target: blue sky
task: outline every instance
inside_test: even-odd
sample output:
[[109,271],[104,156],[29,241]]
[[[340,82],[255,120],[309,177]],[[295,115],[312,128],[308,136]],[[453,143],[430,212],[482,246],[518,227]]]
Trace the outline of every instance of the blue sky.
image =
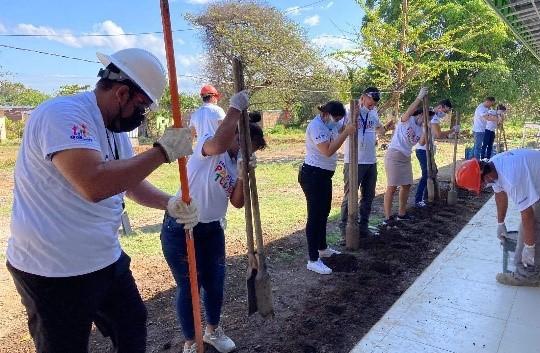
[[[137,36],[94,37],[80,37],[81,34],[111,34],[153,32],[161,30],[161,20],[158,0],[94,0],[90,1],[56,0],[0,0],[0,44],[49,52],[96,61],[95,51],[110,53],[126,47],[141,47],[150,50],[165,63],[162,33]],[[292,0],[272,0],[267,3],[285,12],[288,17],[302,26],[312,42],[326,52],[350,46],[350,42],[343,38],[358,28],[362,17],[362,11],[354,0]],[[79,83],[94,85],[100,64],[84,62],[0,47],[0,73],[4,74],[3,79],[20,82],[30,87],[52,94],[63,84]],[[192,29],[183,19],[184,13],[200,13],[211,0],[170,0],[171,18],[173,29],[188,29],[184,31],[173,33],[177,67],[181,91],[195,92],[205,80],[186,76],[203,77],[202,67],[204,54],[199,31]],[[39,34],[47,37],[9,37],[8,34]]]

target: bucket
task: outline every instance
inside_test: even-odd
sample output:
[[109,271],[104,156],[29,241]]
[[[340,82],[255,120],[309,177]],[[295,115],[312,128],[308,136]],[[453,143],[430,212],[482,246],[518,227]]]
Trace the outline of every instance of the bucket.
[[465,159],[468,160],[472,159],[474,155],[473,151],[473,147],[466,147],[465,150]]

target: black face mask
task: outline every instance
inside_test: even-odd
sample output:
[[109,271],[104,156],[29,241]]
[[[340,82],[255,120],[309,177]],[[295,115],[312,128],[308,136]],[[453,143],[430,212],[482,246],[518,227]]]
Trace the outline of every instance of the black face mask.
[[145,110],[141,107],[136,107],[133,113],[130,117],[124,118],[122,116],[122,108],[120,107],[119,113],[111,122],[107,127],[109,130],[115,133],[126,132],[132,131],[141,125],[145,118]]

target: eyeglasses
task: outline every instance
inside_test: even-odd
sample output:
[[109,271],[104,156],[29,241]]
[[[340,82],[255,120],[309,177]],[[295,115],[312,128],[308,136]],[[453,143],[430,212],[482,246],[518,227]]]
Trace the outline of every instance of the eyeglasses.
[[376,102],[378,102],[380,99],[380,93],[378,92],[365,92],[367,93],[363,93],[367,96],[371,98]]

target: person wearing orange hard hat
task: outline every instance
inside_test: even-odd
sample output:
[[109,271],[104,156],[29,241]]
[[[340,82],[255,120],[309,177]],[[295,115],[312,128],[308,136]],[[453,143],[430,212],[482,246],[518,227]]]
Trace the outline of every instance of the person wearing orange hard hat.
[[220,98],[220,94],[214,86],[208,84],[201,87],[200,95],[203,102],[202,106],[192,113],[189,125],[193,134],[191,135],[200,137],[209,134],[213,135],[221,122],[222,122],[226,115],[223,109],[216,104]]
[[516,266],[515,272],[497,274],[496,280],[502,284],[518,286],[540,286],[540,246],[536,248],[536,243],[540,242],[540,151],[527,149],[517,149],[498,154],[490,160],[480,160],[474,159],[464,162],[456,172],[456,182],[458,186],[478,194],[483,187],[491,186],[495,193],[498,220],[497,235],[502,242],[507,235],[505,220],[508,207],[508,199],[512,200],[521,213],[521,223],[519,231],[514,261]]

